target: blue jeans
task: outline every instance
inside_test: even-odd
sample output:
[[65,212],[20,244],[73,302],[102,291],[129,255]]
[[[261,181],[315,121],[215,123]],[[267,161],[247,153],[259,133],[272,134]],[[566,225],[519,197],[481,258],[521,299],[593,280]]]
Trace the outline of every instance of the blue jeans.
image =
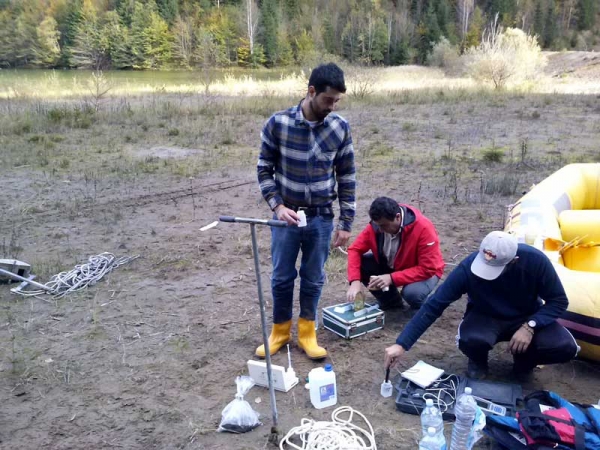
[[331,237],[333,229],[333,216],[314,216],[307,218],[307,227],[288,226],[283,228],[272,227],[271,253],[273,268],[271,283],[273,302],[273,323],[282,323],[292,319],[293,309],[294,282],[298,274],[296,267],[296,262],[299,251],[302,251],[300,270],[300,317],[314,322],[318,303],[325,280],[324,266],[328,256]]

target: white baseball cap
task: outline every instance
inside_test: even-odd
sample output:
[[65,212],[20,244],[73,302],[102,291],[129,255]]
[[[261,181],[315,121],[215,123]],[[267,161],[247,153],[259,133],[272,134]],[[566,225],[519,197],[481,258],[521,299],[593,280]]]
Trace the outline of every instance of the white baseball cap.
[[505,266],[515,258],[517,252],[518,244],[516,237],[508,233],[501,231],[493,231],[486,236],[481,243],[479,251],[471,266],[472,273],[481,278],[488,280],[494,280],[501,274]]

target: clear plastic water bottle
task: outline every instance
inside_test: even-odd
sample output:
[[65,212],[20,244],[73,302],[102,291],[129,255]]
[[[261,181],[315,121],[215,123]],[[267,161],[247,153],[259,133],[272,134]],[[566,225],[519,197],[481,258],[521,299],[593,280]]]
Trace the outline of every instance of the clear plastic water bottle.
[[438,433],[434,427],[429,427],[426,434],[419,443],[419,450],[446,450],[446,443],[443,434]]
[[454,408],[454,412],[456,419],[452,431],[450,450],[470,450],[469,443],[469,436],[477,410],[477,405],[475,400],[472,395],[472,390],[470,387],[466,387],[463,394],[461,394],[457,399]]
[[433,427],[436,431],[436,433],[441,433],[443,437],[443,429],[444,427],[442,415],[440,411],[434,404],[433,399],[426,399],[426,405],[421,414],[421,418],[422,434],[423,437],[427,435],[427,431],[429,427]]

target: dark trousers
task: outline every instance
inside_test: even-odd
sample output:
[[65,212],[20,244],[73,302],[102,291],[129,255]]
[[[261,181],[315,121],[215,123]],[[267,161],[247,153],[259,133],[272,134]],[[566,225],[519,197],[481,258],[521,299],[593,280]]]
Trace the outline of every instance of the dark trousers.
[[[421,306],[440,280],[437,276],[430,277],[430,279],[405,285],[402,289],[401,295],[396,286],[392,284],[386,292],[379,290],[370,291],[378,301],[381,309],[387,309],[401,306],[403,298],[412,308],[417,309]],[[386,265],[380,264],[376,261],[372,251],[362,255],[361,262],[361,281],[366,287],[369,283],[370,276],[374,276],[386,274],[390,274],[393,270]]]
[[[488,353],[496,343],[509,341],[517,330],[521,327],[525,320],[521,318],[516,320],[504,320],[496,319],[474,311],[467,311],[458,329],[458,347],[466,356],[481,366],[487,367]],[[569,331],[557,322],[535,331],[533,338],[526,352],[513,356],[516,371],[528,371],[540,364],[547,364],[564,363],[575,357],[578,351],[578,345]]]

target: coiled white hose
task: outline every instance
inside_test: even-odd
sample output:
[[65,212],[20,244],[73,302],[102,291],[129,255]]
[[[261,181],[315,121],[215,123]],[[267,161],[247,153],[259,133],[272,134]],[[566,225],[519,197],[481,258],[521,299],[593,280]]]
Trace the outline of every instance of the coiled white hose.
[[[280,450],[288,448],[300,450],[377,450],[374,435],[374,431],[370,423],[362,413],[348,406],[342,406],[332,412],[332,422],[319,421],[303,418],[300,426],[292,428],[280,442]],[[367,425],[368,431],[352,423],[354,414],[358,415]],[[338,418],[342,413],[348,413],[349,417],[345,420]],[[300,444],[291,442],[292,438],[299,440]]]
[[104,252],[98,255],[89,257],[88,263],[75,266],[75,268],[67,272],[62,272],[54,276],[44,285],[51,289],[51,291],[39,290],[21,290],[16,293],[25,296],[35,296],[49,293],[55,298],[59,298],[69,293],[80,290],[94,284],[111,271],[119,266],[130,262],[138,258],[139,256],[117,258],[111,253]]

